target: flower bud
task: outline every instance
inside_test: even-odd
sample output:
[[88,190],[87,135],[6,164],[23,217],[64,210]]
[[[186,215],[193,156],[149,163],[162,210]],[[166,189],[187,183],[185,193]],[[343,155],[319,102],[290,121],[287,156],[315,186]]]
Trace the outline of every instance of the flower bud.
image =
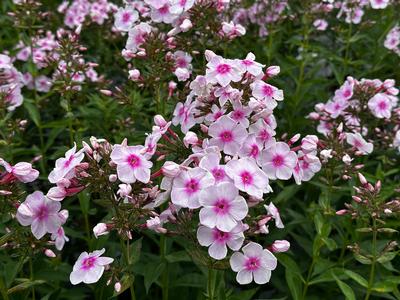
[[102,235],[105,235],[109,233],[107,228],[107,224],[103,223],[99,223],[93,228],[93,232],[96,238],[97,238]]
[[368,184],[368,183],[365,177],[360,173],[358,173],[358,177],[360,181],[361,184],[364,185]]
[[154,121],[155,125],[156,125],[162,128],[166,125],[167,125],[167,121],[165,120],[163,116],[159,115],[155,115],[157,116],[154,116]]
[[118,178],[116,174],[113,174],[109,175],[109,182],[113,182],[112,183],[117,181]]
[[343,209],[338,211],[337,210],[336,215],[344,215],[348,213],[349,212],[345,209]]
[[170,161],[166,161],[163,166],[162,168],[162,172],[164,176],[171,178],[173,178],[177,176],[180,172],[180,165],[174,162]]
[[56,256],[56,255],[53,251],[49,249],[45,249],[44,253],[47,257],[51,258],[55,258]]
[[273,77],[279,74],[280,72],[280,67],[278,66],[271,66],[266,69],[265,75],[269,78]]
[[103,95],[108,96],[112,96],[112,91],[108,90],[102,89],[100,91]]
[[189,145],[194,145],[198,143],[198,139],[197,135],[193,132],[192,131],[188,131],[185,136],[183,140],[184,145],[185,145],[188,149]]
[[271,248],[272,252],[284,252],[288,251],[290,247],[290,243],[286,240],[277,240],[272,244]]
[[185,32],[192,28],[192,26],[193,26],[191,21],[188,19],[184,19],[180,26],[178,27],[184,32]]
[[119,293],[121,290],[121,283],[120,282],[116,282],[114,285],[114,289],[116,293]]
[[128,72],[129,74],[128,78],[133,81],[138,81],[140,77],[140,75],[141,75],[139,70],[138,69],[135,69],[131,70]]

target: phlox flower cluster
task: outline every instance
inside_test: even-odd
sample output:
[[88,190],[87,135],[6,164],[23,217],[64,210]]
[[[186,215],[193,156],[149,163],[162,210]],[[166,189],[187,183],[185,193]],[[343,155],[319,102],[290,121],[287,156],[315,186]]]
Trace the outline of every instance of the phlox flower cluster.
[[388,49],[394,52],[400,56],[400,27],[399,25],[395,25],[389,32],[386,37],[384,42],[384,46]]
[[373,152],[374,148],[385,150],[389,147],[399,147],[400,127],[400,111],[398,105],[398,94],[399,90],[395,87],[395,81],[390,79],[383,81],[376,79],[372,80],[368,79],[363,79],[359,81],[349,76],[341,87],[335,91],[334,95],[327,103],[320,103],[315,106],[315,112],[310,113],[309,118],[320,122],[316,130],[325,136],[323,143],[325,148],[321,153],[325,162],[334,156],[343,161],[346,165],[350,165],[355,156],[367,155]]
[[384,9],[391,4],[392,0],[346,0],[342,1],[331,1],[339,11],[336,18],[345,18],[345,22],[348,23],[358,24],[362,21],[362,17],[363,17],[365,13],[365,9],[369,8],[378,10],[379,9]]
[[116,5],[106,0],[74,0],[70,1],[66,0],[61,3],[58,7],[58,12],[65,15],[64,19],[64,23],[67,27],[72,28],[78,27],[80,25],[93,22],[101,25],[105,22],[116,9]]
[[12,111],[23,103],[23,97],[21,94],[21,88],[24,86],[22,74],[14,67],[12,59],[10,56],[4,54],[0,54],[0,108],[5,108],[9,111]]
[[[200,49],[190,45],[199,40],[208,40],[207,44],[214,39],[217,43],[223,40],[228,41],[245,34],[245,29],[239,24],[224,21],[223,12],[229,8],[229,1],[217,1],[191,0],[187,1],[167,0],[159,1],[148,0],[144,1],[133,1],[126,3],[124,7],[118,8],[114,15],[114,30],[127,35],[126,47],[122,52],[123,57],[128,61],[132,61],[134,68],[129,71],[129,78],[134,81],[144,83],[149,81],[145,79],[150,76],[149,70],[141,70],[139,61],[150,60],[154,64],[153,69],[158,72],[153,79],[159,79],[163,72],[173,73],[178,81],[186,81],[191,77],[192,69],[192,55]],[[208,24],[204,25],[204,20],[207,20]],[[154,44],[158,49],[154,52]],[[214,35],[209,35],[210,30]],[[203,15],[199,20],[199,14]],[[189,33],[185,37],[184,33]],[[196,50],[192,53],[191,49]]]
[[285,14],[288,10],[288,0],[265,0],[263,1],[255,1],[250,7],[246,8],[240,8],[236,10],[235,9],[233,21],[240,24],[247,26],[251,24],[258,26],[258,33],[260,37],[264,37],[269,34],[268,29],[270,26],[286,18],[288,16]]

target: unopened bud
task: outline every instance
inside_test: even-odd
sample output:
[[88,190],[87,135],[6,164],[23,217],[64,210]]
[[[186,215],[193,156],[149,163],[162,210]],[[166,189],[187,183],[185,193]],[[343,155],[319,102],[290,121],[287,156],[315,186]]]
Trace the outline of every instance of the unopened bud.
[[56,255],[53,251],[49,249],[45,249],[44,253],[47,257],[54,258],[56,257]]

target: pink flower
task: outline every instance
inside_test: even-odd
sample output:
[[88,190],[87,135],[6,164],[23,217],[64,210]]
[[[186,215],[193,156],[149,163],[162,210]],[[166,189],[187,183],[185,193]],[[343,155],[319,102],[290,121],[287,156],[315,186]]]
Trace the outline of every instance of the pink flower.
[[316,19],[313,23],[313,25],[316,29],[320,31],[324,31],[326,30],[328,26],[328,22],[326,20],[322,19]]
[[117,12],[116,12],[114,16],[115,20],[114,23],[115,28],[120,31],[129,31],[133,24],[138,20],[139,16],[138,12],[132,7],[127,7],[123,8],[119,8]]
[[264,119],[258,119],[256,123],[250,125],[249,130],[250,133],[254,133],[256,136],[256,141],[260,143],[266,147],[268,147],[276,142],[274,137],[276,133],[275,132],[273,128],[266,123]]
[[280,214],[278,210],[275,205],[272,202],[268,205],[264,205],[265,208],[270,216],[274,219],[275,219],[275,224],[277,228],[284,228],[284,225],[281,219]]
[[171,194],[171,201],[175,204],[183,207],[187,207],[191,209],[200,208],[199,198],[200,192],[204,189],[214,184],[214,179],[210,173],[200,168],[196,167],[197,168],[190,169],[186,171],[183,171],[174,179]]
[[185,133],[192,127],[196,124],[195,118],[194,118],[192,110],[194,109],[195,105],[190,99],[188,99],[183,103],[179,102],[176,106],[172,116],[174,116],[172,120],[173,125],[177,126],[179,124],[181,125],[181,129],[183,133]]
[[65,235],[64,229],[61,227],[58,228],[57,232],[51,234],[51,239],[56,242],[55,243],[56,249],[60,251],[62,250],[65,244],[65,242],[69,242],[69,238]]
[[[0,166],[3,166],[8,174],[8,180],[12,181],[12,180],[16,178],[19,182],[27,183],[35,181],[38,177],[40,172],[34,169],[33,169],[31,164],[26,162],[20,162],[13,166],[9,164],[4,160],[0,157]],[[0,178],[0,182],[4,181]]]
[[391,117],[392,103],[390,99],[384,94],[380,93],[379,93],[374,96],[368,101],[368,107],[371,111],[374,116],[378,118],[385,118],[389,119]]
[[59,216],[59,211],[62,205],[58,202],[53,201],[44,196],[42,192],[37,191],[29,195],[28,195],[26,199],[18,208],[16,216],[17,219],[21,225],[26,226],[31,225],[31,229],[32,233],[37,239],[41,239],[46,233],[56,233],[60,227],[64,220]]
[[97,282],[101,277],[104,271],[106,266],[112,263],[115,259],[108,257],[100,257],[105,251],[104,247],[102,250],[97,250],[93,252],[89,253],[85,252],[81,253],[74,265],[73,270],[70,275],[70,282],[74,285],[78,284],[82,282],[89,284]]
[[262,101],[265,107],[271,110],[272,110],[277,106],[277,102],[275,101],[281,101],[284,99],[283,95],[283,91],[269,84],[268,84],[261,80],[256,80],[255,82],[250,85],[251,86],[252,94],[256,99]]
[[249,107],[243,106],[241,102],[239,101],[232,101],[232,107],[233,109],[228,115],[230,118],[242,125],[246,128],[249,127],[249,122],[248,117],[251,113],[251,109]]
[[325,106],[326,113],[327,112],[328,112],[332,118],[336,118],[343,113],[344,110],[349,106],[349,102],[346,100],[339,98],[338,100],[332,101],[328,101]]
[[283,142],[278,142],[263,151],[261,155],[260,162],[262,168],[267,175],[271,179],[279,179],[286,180],[290,178],[292,174],[293,170],[296,165],[297,161],[297,156],[295,152],[291,151],[289,146]]
[[158,23],[162,22],[167,24],[171,24],[177,17],[177,15],[173,14],[171,10],[171,5],[170,1],[166,0],[159,0],[155,1],[146,1],[151,3],[151,17],[152,21]]
[[370,0],[371,7],[374,9],[383,9],[387,7],[390,1],[391,0]]
[[142,44],[144,44],[148,35],[152,31],[152,27],[146,23],[142,22],[128,30],[130,31],[129,32],[128,39],[126,45],[126,49],[129,50],[133,51],[135,53]]
[[200,226],[197,231],[197,238],[200,244],[200,245],[208,247],[208,252],[211,257],[217,260],[220,260],[226,257],[227,253],[227,246],[234,251],[238,251],[242,245],[244,240],[244,236],[242,232],[242,226],[239,225],[231,231],[227,232],[221,231],[216,228],[211,228],[204,226]]
[[263,249],[261,245],[251,242],[242,248],[243,253],[236,252],[231,256],[230,261],[230,265],[233,271],[238,272],[236,279],[238,283],[243,284],[248,284],[254,280],[258,284],[263,284],[267,283],[270,279],[271,275],[271,271],[275,269],[277,265],[277,260],[273,254],[267,249]]
[[107,224],[103,223],[98,223],[93,229],[93,231],[95,238],[98,238],[99,236],[106,235],[109,233],[108,229]]
[[230,181],[229,177],[226,175],[225,170],[225,166],[221,165],[220,164],[221,155],[218,153],[210,153],[206,155],[200,160],[199,167],[210,172],[213,176],[216,184],[217,183],[218,183]]
[[199,204],[204,207],[200,211],[199,215],[201,224],[211,228],[215,227],[220,230],[226,232],[230,231],[243,219],[244,219],[248,212],[248,208],[245,199],[239,195],[238,189],[232,183],[226,182],[228,183],[221,183],[215,186],[211,186],[201,191],[199,199]]
[[66,152],[64,158],[60,158],[56,160],[55,164],[55,168],[49,174],[48,178],[51,183],[56,183],[65,178],[69,179],[75,176],[75,170],[74,172],[75,167],[79,165],[84,157],[84,148],[76,152],[76,144],[74,144],[74,147]]
[[240,148],[247,135],[247,131],[243,125],[239,124],[227,116],[223,116],[214,123],[209,126],[208,134],[212,137],[210,140],[210,146],[218,146],[225,153],[229,155],[235,155]]
[[148,183],[150,179],[150,169],[153,165],[152,162],[147,160],[143,153],[144,147],[140,145],[139,146],[135,146],[115,145],[112,151],[110,156],[113,162],[117,164],[117,171],[118,177],[122,182],[127,183],[133,183],[137,180],[143,183]]
[[347,133],[346,135],[346,139],[347,143],[351,145],[364,154],[370,154],[373,150],[373,144],[365,141],[363,137],[362,137],[360,133]]
[[247,72],[255,77],[262,75],[263,71],[263,67],[265,66],[255,61],[255,56],[252,52],[248,53],[245,59],[241,60],[240,59],[240,63],[246,72]]
[[258,159],[260,155],[263,148],[263,145],[258,141],[257,140],[255,134],[250,134],[243,143],[243,144],[238,154],[239,154],[240,157],[250,157],[256,160]]
[[256,164],[254,159],[248,158],[244,158],[232,160],[228,162],[225,168],[227,175],[233,180],[236,187],[240,190],[247,193],[252,196],[259,198],[262,198],[263,194],[270,191],[269,181],[267,176]]
[[206,79],[211,83],[218,83],[222,86],[226,86],[232,82],[237,82],[242,79],[243,71],[241,67],[237,61],[222,58],[221,56],[215,55],[210,60],[207,65],[206,75]]

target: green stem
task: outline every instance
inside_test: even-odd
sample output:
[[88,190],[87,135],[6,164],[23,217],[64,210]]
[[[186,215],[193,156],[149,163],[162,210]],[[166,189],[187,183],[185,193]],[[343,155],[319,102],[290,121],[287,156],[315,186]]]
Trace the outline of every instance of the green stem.
[[209,268],[208,271],[208,277],[207,288],[207,292],[208,300],[214,300],[216,299],[215,295],[216,281],[217,274],[215,269]]
[[164,300],[168,300],[169,294],[169,287],[168,264],[166,258],[165,259],[167,252],[167,241],[165,235],[162,234],[160,237],[160,251],[161,261],[165,264],[165,268],[162,275],[162,299]]
[[[130,265],[130,260],[131,262],[130,255],[130,249],[129,238],[126,242],[126,246],[122,239],[120,239],[121,246],[123,255],[123,259],[125,260],[126,265]],[[134,287],[134,285],[133,281],[130,285],[130,288],[131,300],[136,300],[135,292]]]
[[306,299],[306,296],[311,278],[313,270],[315,263],[315,257],[313,256],[312,262],[308,270],[308,272],[306,280],[303,291],[302,298],[303,300]]
[[372,250],[372,256],[373,254],[372,260],[370,273],[367,290],[367,293],[365,297],[365,300],[368,300],[370,297],[372,291],[373,283],[374,285],[375,273],[375,268],[377,256],[376,254],[377,250],[376,246],[377,242],[377,232],[376,221],[374,217],[373,222],[373,228],[372,226],[373,231]]
[[[33,281],[34,277],[33,269],[32,258],[30,258],[29,261],[30,278],[31,281]],[[34,286],[32,286],[31,290],[32,296],[32,300],[35,300],[36,299]]]

